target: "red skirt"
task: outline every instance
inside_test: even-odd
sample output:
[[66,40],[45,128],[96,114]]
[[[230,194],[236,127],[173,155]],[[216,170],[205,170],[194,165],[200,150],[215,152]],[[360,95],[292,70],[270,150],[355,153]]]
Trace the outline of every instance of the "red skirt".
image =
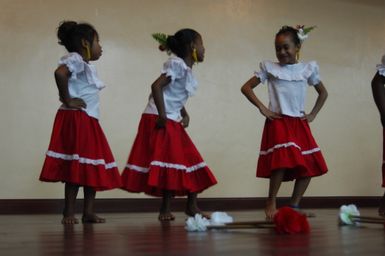
[[383,129],[383,155],[382,170],[382,187],[385,187],[385,129]]
[[122,189],[132,192],[143,192],[149,195],[156,196],[162,196],[164,190],[172,191],[175,196],[183,196],[190,192],[200,192],[217,183],[216,179],[204,161],[183,127],[180,123],[171,120],[167,120],[166,129],[156,129],[155,123],[158,116],[151,114],[143,114],[139,125],[138,132],[131,150],[126,166],[122,175],[123,185]]
[[94,188],[96,190],[106,190],[121,187],[121,178],[111,151],[105,136],[99,124],[98,120],[87,115],[84,111],[68,110],[59,110],[56,115],[50,143],[42,170],[40,176],[40,181],[55,182],[61,181]]
[[312,135],[308,122],[299,118],[285,116],[281,119],[276,119],[272,121],[266,120],[262,137],[261,148],[257,168],[257,177],[269,178],[273,171],[280,169],[286,169],[284,179],[284,181],[287,181],[303,177],[311,177],[323,175],[327,172],[327,167],[321,152]]

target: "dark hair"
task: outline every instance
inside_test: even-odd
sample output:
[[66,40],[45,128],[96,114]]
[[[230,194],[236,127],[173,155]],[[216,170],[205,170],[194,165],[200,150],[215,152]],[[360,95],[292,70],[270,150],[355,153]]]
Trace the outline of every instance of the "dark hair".
[[298,30],[290,26],[283,26],[278,32],[276,35],[276,37],[280,35],[288,34],[291,35],[293,41],[296,46],[301,46],[301,42],[297,34],[298,32]]
[[82,48],[81,40],[84,39],[89,42],[92,47],[92,45],[95,35],[98,36],[97,32],[92,25],[85,23],[79,23],[72,21],[62,21],[58,27],[57,36],[59,40],[59,44],[64,46],[69,52],[80,52]]
[[167,48],[172,52],[178,56],[178,57],[183,58],[189,53],[190,45],[193,42],[200,36],[199,33],[192,29],[182,29],[176,32],[173,36],[171,35],[167,37]]

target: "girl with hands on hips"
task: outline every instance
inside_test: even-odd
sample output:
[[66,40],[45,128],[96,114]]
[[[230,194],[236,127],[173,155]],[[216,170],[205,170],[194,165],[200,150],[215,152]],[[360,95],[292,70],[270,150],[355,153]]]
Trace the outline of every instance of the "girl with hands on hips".
[[95,67],[89,62],[98,60],[102,54],[102,50],[99,40],[99,35],[92,25],[85,23],[79,23],[72,21],[65,21],[60,24],[57,34],[60,44],[66,48],[69,53],[60,59],[59,64],[54,73],[57,87],[62,104],[57,112],[49,146],[40,177],[41,181],[65,183],[65,201],[62,224],[76,224],[80,221],[75,217],[75,204],[79,188],[83,186],[84,198],[83,215],[81,219],[83,223],[104,223],[105,219],[98,216],[94,213],[94,204],[96,191],[113,189],[121,187],[121,178],[107,140],[99,123],[99,93],[105,86],[98,76]]
[[[320,150],[313,137],[308,123],[312,122],[326,101],[327,92],[319,77],[319,68],[316,62],[299,62],[299,53],[303,42],[311,28],[283,26],[275,36],[275,51],[278,62],[264,61],[260,63],[260,70],[242,86],[241,91],[252,104],[256,106],[266,119],[257,166],[257,177],[270,178],[270,184],[265,209],[266,218],[272,219],[277,210],[276,197],[282,181],[296,180],[289,205],[295,209],[299,209],[299,203],[309,184],[312,177],[322,175],[327,172],[327,167]],[[318,95],[315,105],[309,114],[304,112],[306,90],[309,85],[314,87]],[[263,104],[253,91],[256,86],[267,81],[269,100],[268,108]]]

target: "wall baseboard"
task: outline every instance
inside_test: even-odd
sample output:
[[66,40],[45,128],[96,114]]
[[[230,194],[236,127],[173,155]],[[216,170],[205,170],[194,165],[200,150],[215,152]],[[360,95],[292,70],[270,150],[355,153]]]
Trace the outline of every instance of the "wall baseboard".
[[[64,201],[63,199],[0,199],[0,214],[57,214],[62,212]],[[96,199],[95,206],[97,212],[114,213],[147,212],[157,212],[161,202],[160,198],[147,198],[145,199]],[[199,206],[206,211],[231,211],[252,210],[263,209],[265,202],[265,198],[255,197],[249,198],[199,198]],[[303,197],[301,205],[302,208],[337,208],[344,204],[355,204],[359,207],[378,207],[381,197],[369,196],[343,196],[341,197]],[[172,207],[173,211],[183,211],[185,206],[186,198],[175,198],[172,202]],[[284,205],[288,203],[289,198],[281,197],[276,204],[280,205]],[[79,199],[77,202],[77,212],[81,212],[83,200]]]

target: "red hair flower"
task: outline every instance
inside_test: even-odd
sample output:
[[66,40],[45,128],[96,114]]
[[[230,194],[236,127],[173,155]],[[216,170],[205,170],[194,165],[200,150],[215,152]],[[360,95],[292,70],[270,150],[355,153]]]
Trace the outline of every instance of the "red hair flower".
[[278,211],[274,216],[275,231],[279,234],[288,234],[305,233],[309,233],[310,231],[310,226],[305,215],[300,213],[297,211],[289,207],[283,207],[279,209],[278,210]]

